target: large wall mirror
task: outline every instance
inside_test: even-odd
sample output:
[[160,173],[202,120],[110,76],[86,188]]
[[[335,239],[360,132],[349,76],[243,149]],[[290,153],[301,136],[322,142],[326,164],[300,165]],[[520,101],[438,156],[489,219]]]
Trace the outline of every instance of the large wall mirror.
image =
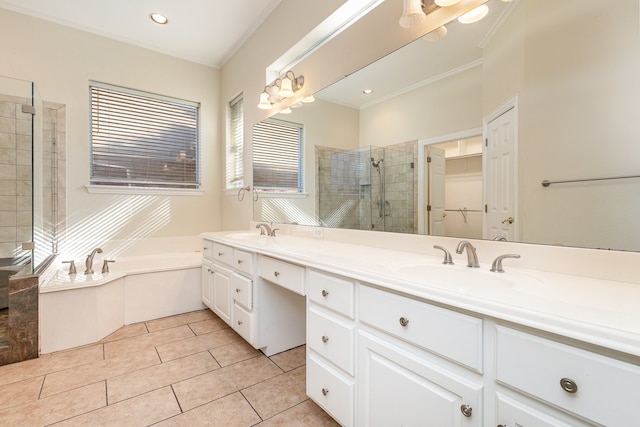
[[[438,41],[419,39],[315,94],[316,102],[275,118],[303,126],[304,194],[261,194],[254,206],[254,220],[458,237],[497,239],[522,242],[632,251],[640,251],[640,91],[640,3],[636,0],[517,0],[511,3],[488,0],[489,14],[484,20],[467,26],[454,21],[447,25],[448,35]],[[389,17],[389,25],[397,25],[397,17]]]

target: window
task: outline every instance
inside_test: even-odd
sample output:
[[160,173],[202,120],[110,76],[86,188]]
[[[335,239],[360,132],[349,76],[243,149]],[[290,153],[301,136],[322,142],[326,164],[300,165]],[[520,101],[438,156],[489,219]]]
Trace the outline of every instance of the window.
[[303,164],[303,125],[274,119],[269,119],[255,125],[253,135],[253,174],[254,186],[257,190],[277,192],[302,192],[304,171]]
[[243,97],[242,94],[235,98],[229,103],[227,117],[228,117],[227,130],[226,155],[226,188],[231,189],[243,186]]
[[198,189],[200,185],[199,162],[199,103],[190,102],[104,84],[91,82],[90,86],[91,124],[91,151],[90,184],[95,185],[180,189]]

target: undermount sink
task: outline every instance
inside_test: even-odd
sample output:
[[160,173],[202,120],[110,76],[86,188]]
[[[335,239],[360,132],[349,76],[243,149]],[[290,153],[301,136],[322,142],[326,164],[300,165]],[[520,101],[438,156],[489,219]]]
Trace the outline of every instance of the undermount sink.
[[502,289],[532,285],[541,283],[541,281],[533,277],[516,273],[495,273],[484,269],[474,268],[469,268],[463,265],[445,265],[438,262],[425,260],[426,261],[407,261],[393,262],[388,265],[388,269],[410,280],[430,285],[468,291],[479,289]]
[[264,238],[268,237],[269,236],[261,235],[256,232],[239,232],[235,233],[230,233],[225,235],[224,237],[232,239],[242,240],[246,240]]

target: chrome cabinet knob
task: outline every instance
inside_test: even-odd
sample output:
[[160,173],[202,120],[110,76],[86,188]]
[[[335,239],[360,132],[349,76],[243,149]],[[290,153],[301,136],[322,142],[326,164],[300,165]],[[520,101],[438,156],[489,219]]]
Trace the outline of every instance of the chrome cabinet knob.
[[568,378],[563,378],[560,380],[560,384],[563,390],[567,392],[572,394],[577,392],[578,388],[577,383],[572,380]]
[[324,343],[328,342],[329,338],[328,336],[322,336],[322,339],[323,343]]
[[242,321],[238,320],[237,323],[240,327],[243,323]]
[[242,264],[243,261],[239,259],[238,261],[237,259],[237,264]]
[[326,290],[322,290],[322,295],[323,297],[327,297],[329,294],[330,293]]
[[279,277],[280,273],[278,271],[274,271],[274,275],[275,277]]
[[401,326],[406,327],[409,323],[409,319],[405,317],[400,317],[399,322]]
[[497,427],[507,427],[509,426],[504,424],[501,424],[497,425]]
[[461,405],[460,409],[462,414],[466,417],[471,417],[472,413],[472,407],[469,405]]
[[240,293],[242,291],[238,288],[235,289],[236,293]]
[[327,388],[322,388],[322,392],[323,396],[327,396],[329,392],[329,389]]
[[223,252],[218,252],[218,256],[221,256],[219,257],[223,256]]

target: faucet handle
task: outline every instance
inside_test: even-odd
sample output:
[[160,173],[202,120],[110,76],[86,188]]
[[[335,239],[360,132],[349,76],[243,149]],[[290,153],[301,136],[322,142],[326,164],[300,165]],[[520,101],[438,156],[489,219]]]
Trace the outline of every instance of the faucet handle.
[[444,253],[444,259],[442,263],[445,264],[449,265],[453,265],[455,263],[452,261],[452,257],[450,253],[447,249],[443,247],[438,245],[434,245],[433,248],[435,249],[442,250]]
[[68,275],[77,274],[77,271],[74,260],[70,260],[66,261],[62,261],[62,263],[66,263],[70,264],[69,266]]
[[498,256],[493,262],[490,271],[492,272],[503,273],[505,272],[502,267],[502,260],[508,258],[513,258],[515,259],[520,258],[520,254],[506,254]]
[[109,273],[109,270],[108,263],[115,263],[115,260],[112,260],[104,259],[102,268],[101,273],[106,274],[104,273]]

